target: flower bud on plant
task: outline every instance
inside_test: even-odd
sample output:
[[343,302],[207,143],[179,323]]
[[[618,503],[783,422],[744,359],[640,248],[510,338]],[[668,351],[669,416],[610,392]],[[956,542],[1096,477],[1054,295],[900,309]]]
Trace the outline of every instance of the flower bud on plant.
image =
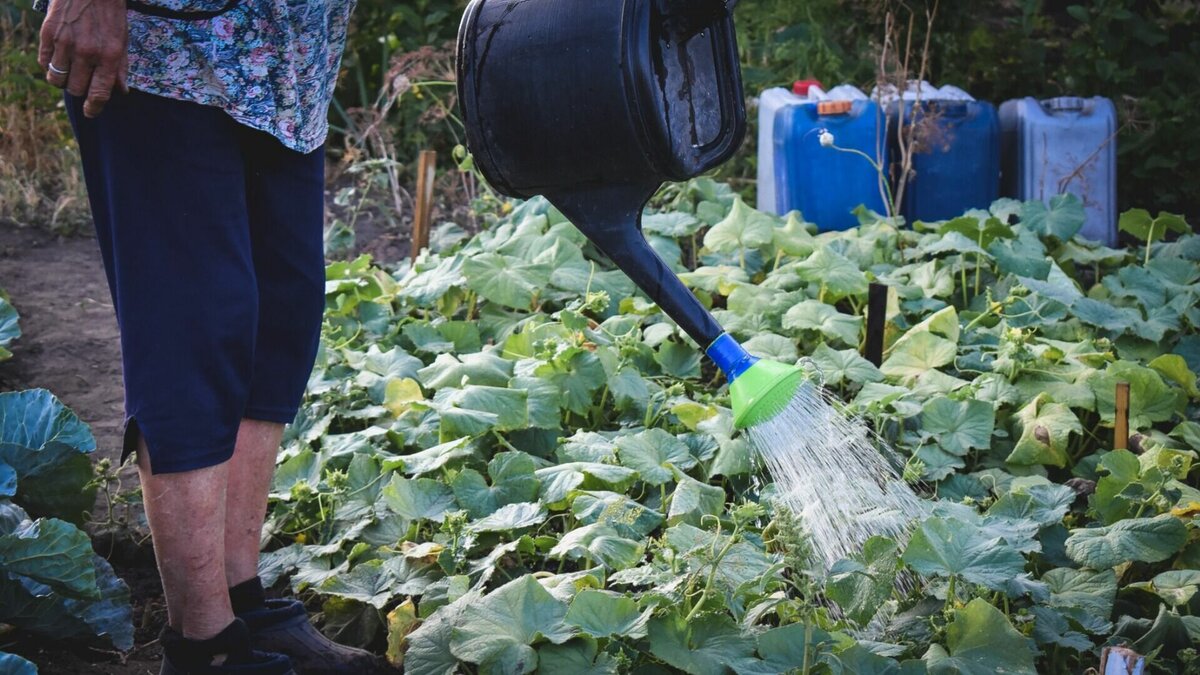
[[823,129],[819,135],[819,142],[822,147],[831,147],[834,145],[835,139],[834,135],[827,130]]

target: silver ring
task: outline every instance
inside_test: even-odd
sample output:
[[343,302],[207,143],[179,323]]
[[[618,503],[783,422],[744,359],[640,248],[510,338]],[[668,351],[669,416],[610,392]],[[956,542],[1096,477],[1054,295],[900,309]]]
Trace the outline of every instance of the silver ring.
[[48,69],[52,72],[59,75],[64,75],[68,74],[68,70],[62,70],[57,68],[52,62],[48,64]]

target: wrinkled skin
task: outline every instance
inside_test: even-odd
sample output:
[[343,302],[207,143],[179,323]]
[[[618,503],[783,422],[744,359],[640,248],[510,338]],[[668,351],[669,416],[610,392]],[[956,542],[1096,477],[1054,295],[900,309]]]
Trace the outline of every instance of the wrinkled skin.
[[[86,117],[95,117],[99,115],[115,90],[126,91],[128,28],[124,0],[53,0],[40,32],[39,64],[46,72],[46,78],[49,83],[79,97],[86,97],[83,111]],[[66,73],[60,73],[50,69],[51,62],[59,70]]]

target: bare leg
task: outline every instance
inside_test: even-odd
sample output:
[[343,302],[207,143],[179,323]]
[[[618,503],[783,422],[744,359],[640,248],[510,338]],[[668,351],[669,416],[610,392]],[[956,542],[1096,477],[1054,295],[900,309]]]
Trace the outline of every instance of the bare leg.
[[153,475],[150,471],[144,440],[139,443],[138,464],[145,508],[151,530],[154,549],[168,607],[168,623],[188,639],[205,639],[216,636],[234,620],[227,588],[224,550],[226,511],[226,491],[229,463],[186,472]]
[[275,461],[283,431],[283,424],[243,418],[240,425],[235,452],[229,463],[230,468],[225,515],[225,573],[228,586],[232,587],[257,576],[261,534],[267,507],[267,498],[275,466]]

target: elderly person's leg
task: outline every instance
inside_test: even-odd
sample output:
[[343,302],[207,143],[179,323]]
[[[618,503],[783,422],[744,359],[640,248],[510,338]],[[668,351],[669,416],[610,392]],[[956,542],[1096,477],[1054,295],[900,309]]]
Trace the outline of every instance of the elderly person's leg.
[[318,347],[324,306],[324,151],[303,154],[287,149],[267,134],[247,130],[243,135],[248,211],[259,307],[252,382],[230,470],[226,507],[226,569],[234,613],[249,626],[255,648],[286,654],[301,675],[370,675],[389,671],[384,662],[373,654],[334,643],[313,628],[302,603],[294,600],[267,600],[257,574],[258,552],[269,487],[284,424],[294,419],[305,389]]
[[229,462],[234,453],[239,425],[249,399],[258,319],[257,285],[251,251],[243,152],[236,130],[241,128],[220,109],[136,92],[114,97],[101,116],[89,120],[82,115],[82,100],[68,96],[67,106],[79,145],[98,239],[121,332],[127,423],[125,451],[137,451],[145,501],[168,606],[169,622],[162,633],[163,673],[292,675],[293,671],[286,656],[254,652],[249,628],[235,616],[227,588],[225,542]]
[[228,464],[229,468],[225,503],[222,509],[224,529],[224,581],[230,589],[257,578],[262,529],[267,507],[267,500],[284,426],[280,423],[244,418],[240,425],[234,456]]
[[226,585],[224,546],[226,535],[226,491],[230,462],[186,472],[154,475],[150,469],[144,441],[137,452],[145,511],[151,527],[153,546],[167,602],[170,625],[186,638],[201,640],[215,637],[235,620]]

